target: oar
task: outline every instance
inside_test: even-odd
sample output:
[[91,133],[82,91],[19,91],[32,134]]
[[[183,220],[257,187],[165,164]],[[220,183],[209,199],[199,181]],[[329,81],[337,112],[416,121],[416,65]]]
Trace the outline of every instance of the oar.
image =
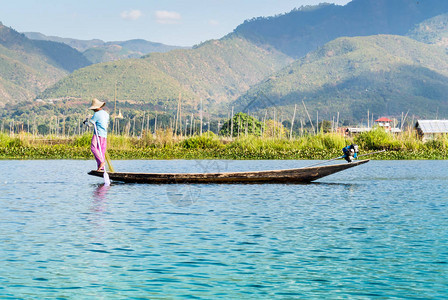
[[[94,124],[95,134],[96,136],[98,149],[102,158],[105,158],[102,153],[100,141],[99,139],[97,127],[95,123]],[[106,167],[104,165],[104,170],[103,177],[105,182],[105,186],[110,186],[110,181],[109,176],[106,171]]]
[[[332,161],[337,160],[345,157],[343,156],[345,155],[341,156],[340,156],[336,158],[331,159],[321,162],[308,166],[306,167],[311,167],[326,163]],[[380,150],[382,151],[378,151],[365,154],[359,155],[358,154],[357,158],[360,157],[371,155],[384,152],[387,150]]]
[[321,162],[307,166],[307,167],[311,167],[315,166],[329,162],[340,159],[344,157],[344,155],[336,158],[331,159]]
[[373,152],[365,154],[359,155],[356,157],[361,157],[375,154],[384,152],[387,150],[381,150],[379,151]]
[[115,171],[112,165],[108,152],[106,150],[105,157],[108,167],[109,171],[113,173],[115,172]]

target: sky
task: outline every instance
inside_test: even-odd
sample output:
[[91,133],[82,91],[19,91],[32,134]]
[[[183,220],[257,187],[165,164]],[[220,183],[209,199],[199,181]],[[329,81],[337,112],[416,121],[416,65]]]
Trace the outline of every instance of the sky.
[[49,36],[55,36],[85,40],[98,39],[105,41],[123,41],[133,39],[144,39],[149,41],[178,46],[192,46],[211,39],[218,39],[233,31],[238,25],[251,18],[263,16],[272,16],[288,12],[295,8],[307,5],[316,5],[322,2],[333,3],[340,5],[346,5],[351,0],[0,0],[0,22],[20,32],[39,32]]

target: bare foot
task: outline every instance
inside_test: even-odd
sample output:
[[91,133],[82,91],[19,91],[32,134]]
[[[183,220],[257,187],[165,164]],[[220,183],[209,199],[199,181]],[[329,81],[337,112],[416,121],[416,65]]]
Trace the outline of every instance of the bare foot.
[[97,171],[104,171],[105,162],[102,162],[98,168]]

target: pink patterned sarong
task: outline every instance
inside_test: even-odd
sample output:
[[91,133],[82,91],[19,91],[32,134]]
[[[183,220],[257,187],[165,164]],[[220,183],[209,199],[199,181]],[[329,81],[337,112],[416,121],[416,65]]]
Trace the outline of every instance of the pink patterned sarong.
[[101,150],[102,156],[100,153],[97,143],[97,138],[95,134],[94,134],[91,141],[91,151],[93,154],[97,163],[97,168],[99,168],[100,164],[105,161],[105,156],[107,145],[107,138],[99,136],[99,140],[101,148]]

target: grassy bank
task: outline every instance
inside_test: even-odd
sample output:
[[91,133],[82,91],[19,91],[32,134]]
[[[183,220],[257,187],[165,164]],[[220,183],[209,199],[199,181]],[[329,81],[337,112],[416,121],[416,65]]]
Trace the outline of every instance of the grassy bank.
[[[111,135],[108,139],[108,151],[112,159],[329,159],[342,155],[341,149],[347,145],[353,143],[359,144],[360,154],[386,149],[388,151],[368,158],[379,159],[448,159],[448,137],[440,136],[428,142],[424,142],[419,139],[411,132],[395,135],[387,133],[380,129],[358,135],[352,138],[329,133],[292,139],[277,139],[248,136],[232,139],[217,136],[212,133],[207,133],[201,136],[185,137],[174,136],[170,131],[159,131],[156,136],[152,134],[145,134],[141,137],[117,136]],[[23,133],[12,136],[0,133],[0,159],[91,159],[90,145],[91,135],[87,134],[79,136],[68,137],[46,136],[35,136]]]

